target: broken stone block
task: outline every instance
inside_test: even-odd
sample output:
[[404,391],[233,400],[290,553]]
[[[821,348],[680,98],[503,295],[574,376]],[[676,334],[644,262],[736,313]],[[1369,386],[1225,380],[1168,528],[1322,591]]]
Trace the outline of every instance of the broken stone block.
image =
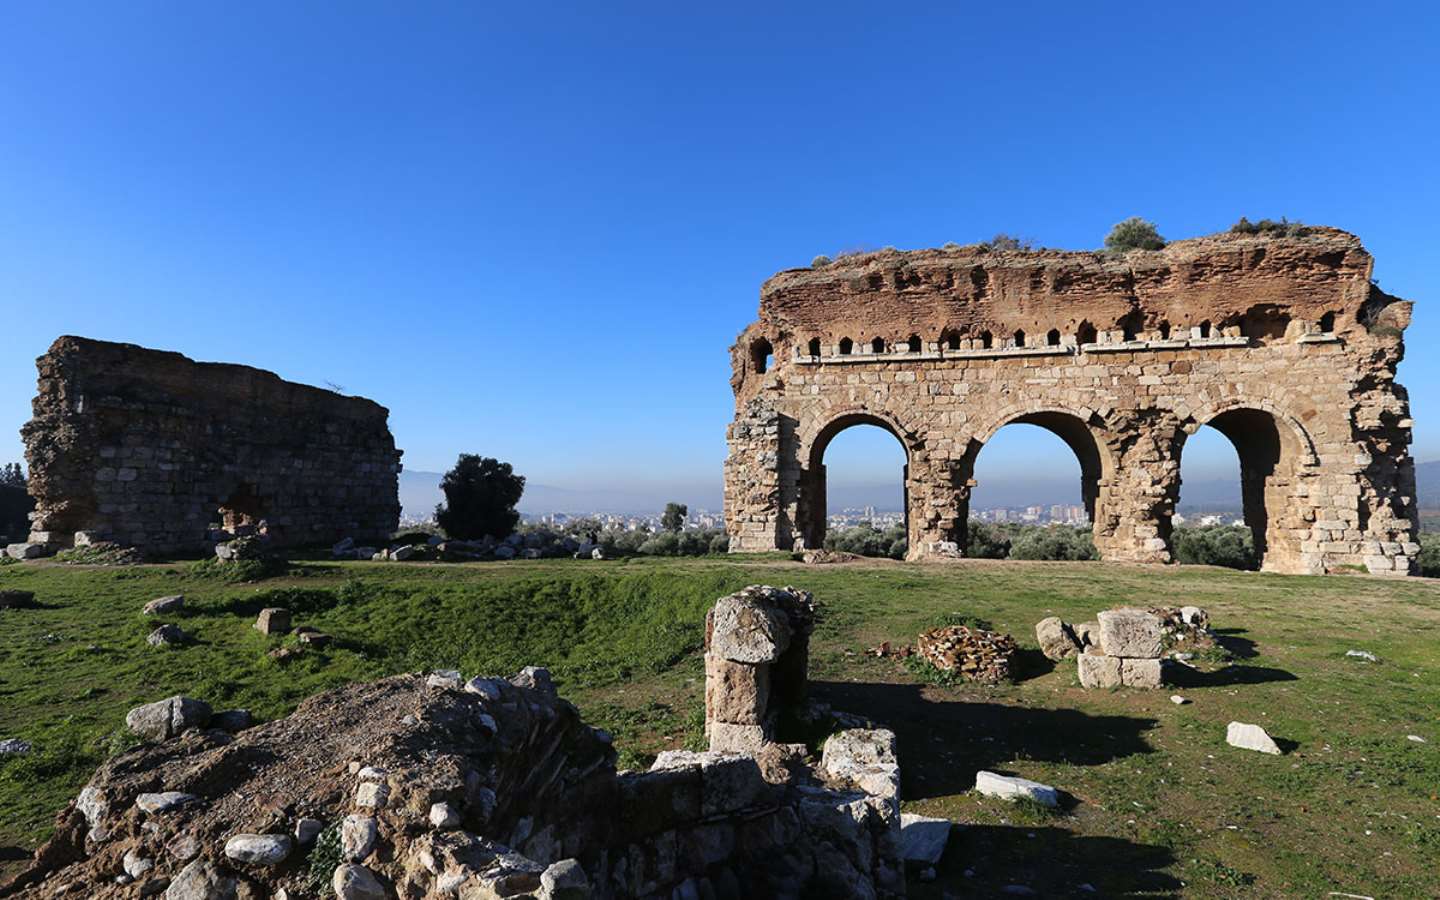
[[1077,641],[1082,648],[1093,646],[1098,646],[1099,627],[1097,622],[1085,622],[1071,625],[1071,629]]
[[747,725],[761,725],[767,712],[770,684],[770,666],[766,664],[750,664],[732,661],[714,653],[706,653],[705,658],[706,677],[705,690],[706,719],[710,721]]
[[716,752],[741,753],[754,754],[760,752],[770,740],[764,725],[748,725],[711,721],[706,723],[706,734],[710,750]]
[[1042,653],[1050,660],[1057,661],[1078,654],[1081,645],[1074,636],[1070,628],[1058,617],[1052,616],[1041,620],[1036,626],[1036,637]]
[[1134,608],[1122,608],[1113,610],[1102,611],[1097,617],[1099,626],[1099,645],[1106,656],[1126,658],[1158,658],[1162,652],[1162,624],[1159,618],[1145,610]]
[[1058,793],[1055,788],[1027,779],[999,774],[983,770],[977,773],[975,790],[981,794],[1009,799],[1026,798],[1050,807],[1058,807]]
[[158,615],[178,612],[183,609],[185,601],[183,595],[172,595],[158,598],[149,602],[144,606],[142,611],[144,615]]
[[754,804],[764,795],[767,786],[753,757],[735,753],[676,751],[663,751],[651,767],[652,772],[681,768],[698,767],[701,773],[702,791],[702,814],[707,816],[732,812]]
[[290,610],[283,608],[266,608],[261,610],[254,627],[263,634],[270,636],[284,634],[290,630],[291,624]]
[[140,736],[155,741],[161,741],[177,735],[190,728],[204,727],[210,720],[212,712],[210,706],[202,701],[177,695],[166,699],[132,709],[126,715],[126,725],[131,731]]
[[1086,688],[1115,688],[1122,686],[1122,662],[1117,658],[1090,653],[1084,653],[1077,656],[1078,673],[1081,685]]
[[775,662],[789,646],[791,635],[788,619],[783,611],[763,597],[748,590],[719,599],[712,612],[710,652],[727,660],[751,664]]
[[171,624],[163,624],[150,633],[147,639],[147,643],[152,646],[170,646],[182,644],[188,640],[188,636],[178,626]]
[[1263,728],[1257,725],[1231,721],[1227,727],[1227,744],[1238,748],[1252,750],[1273,755],[1281,755],[1283,751],[1279,747]]
[[1162,667],[1160,659],[1122,659],[1121,681],[1124,686],[1133,688],[1156,689],[1162,686]]
[[952,825],[948,819],[929,817],[907,813],[901,815],[900,840],[900,850],[903,861],[919,866],[933,866],[938,864],[947,845]]

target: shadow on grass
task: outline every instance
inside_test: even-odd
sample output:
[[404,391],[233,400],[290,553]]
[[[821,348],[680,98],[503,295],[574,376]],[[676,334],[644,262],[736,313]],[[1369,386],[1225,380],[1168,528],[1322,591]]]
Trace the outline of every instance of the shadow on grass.
[[995,768],[1018,758],[1094,766],[1134,754],[1152,752],[1143,735],[1157,724],[1156,719],[1121,716],[1095,716],[1076,710],[1052,710],[957,700],[933,701],[923,696],[921,685],[817,681],[811,684],[812,695],[837,709],[867,717],[896,732],[902,773],[902,798],[909,799],[949,796],[973,789],[976,771]]
[[1017,683],[1040,677],[1053,671],[1057,666],[1056,662],[1049,659],[1038,649],[1022,649],[1016,651],[1012,658],[1012,671],[1014,679]]
[[1233,628],[1214,630],[1216,643],[1230,653],[1236,659],[1252,659],[1259,655],[1255,641],[1238,636],[1245,633],[1247,629]]
[[1079,836],[1064,828],[985,825],[967,825],[954,829],[934,885],[918,885],[912,896],[1007,896],[1006,888],[1015,885],[1031,889],[1030,896],[1053,897],[1079,896],[1172,898],[1181,896],[1183,884],[1164,870],[1176,862],[1173,852],[1162,846],[1141,844],[1119,838]]
[[1184,688],[1198,688],[1256,684],[1298,680],[1297,676],[1286,670],[1259,666],[1231,665],[1212,671],[1204,671],[1177,664],[1165,667],[1164,680],[1167,685]]

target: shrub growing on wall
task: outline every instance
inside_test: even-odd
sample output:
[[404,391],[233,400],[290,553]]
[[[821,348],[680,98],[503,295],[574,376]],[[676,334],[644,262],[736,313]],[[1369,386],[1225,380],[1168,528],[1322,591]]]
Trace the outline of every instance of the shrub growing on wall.
[[1157,250],[1163,248],[1166,243],[1154,224],[1139,217],[1131,217],[1115,225],[1105,239],[1105,248],[1112,251],[1145,250]]
[[491,458],[461,453],[455,467],[445,474],[441,484],[446,500],[436,508],[436,520],[448,536],[464,540],[478,539],[487,536],[500,540],[512,534],[520,518],[515,508],[523,493],[526,478],[514,474],[511,465]]

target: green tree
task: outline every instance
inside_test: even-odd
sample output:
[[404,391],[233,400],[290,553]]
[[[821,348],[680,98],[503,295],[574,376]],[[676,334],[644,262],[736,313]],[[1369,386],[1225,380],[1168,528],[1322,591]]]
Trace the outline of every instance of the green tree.
[[0,466],[0,536],[11,542],[23,540],[29,530],[28,515],[34,507],[34,502],[27,492],[27,480],[22,468],[17,462]]
[[661,520],[662,529],[676,534],[682,530],[688,513],[688,505],[679,503],[671,502],[666,505]]
[[1130,217],[1115,225],[1105,239],[1105,248],[1112,251],[1145,250],[1157,250],[1163,248],[1166,243],[1154,224],[1139,217]]
[[523,493],[526,478],[514,474],[511,465],[491,458],[470,454],[461,454],[455,467],[445,474],[441,484],[446,500],[436,507],[436,519],[446,534],[454,538],[469,540],[489,536],[498,540],[511,535],[520,518],[515,508]]

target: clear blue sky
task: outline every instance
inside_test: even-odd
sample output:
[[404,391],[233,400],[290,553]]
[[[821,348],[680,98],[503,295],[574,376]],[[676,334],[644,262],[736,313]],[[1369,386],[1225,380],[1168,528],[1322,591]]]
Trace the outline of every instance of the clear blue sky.
[[[726,347],[755,314],[760,281],[775,271],[854,245],[918,247],[983,239],[1002,229],[1055,247],[1094,248],[1117,219],[1144,214],[1174,238],[1222,230],[1242,214],[1333,224],[1357,232],[1378,259],[1377,275],[1387,291],[1419,301],[1402,378],[1413,394],[1418,459],[1440,456],[1437,403],[1436,245],[1440,15],[1432,4],[1214,4],[1183,14],[1171,4],[760,5],[213,2],[0,3],[0,460],[18,458],[37,357],[59,333],[77,333],[256,365],[307,383],[333,382],[385,404],[410,469],[444,469],[460,450],[500,456],[544,484],[715,485],[731,408]],[[1075,465],[1046,434],[1018,440],[997,475]],[[829,464],[860,479],[890,470],[860,438]]]

